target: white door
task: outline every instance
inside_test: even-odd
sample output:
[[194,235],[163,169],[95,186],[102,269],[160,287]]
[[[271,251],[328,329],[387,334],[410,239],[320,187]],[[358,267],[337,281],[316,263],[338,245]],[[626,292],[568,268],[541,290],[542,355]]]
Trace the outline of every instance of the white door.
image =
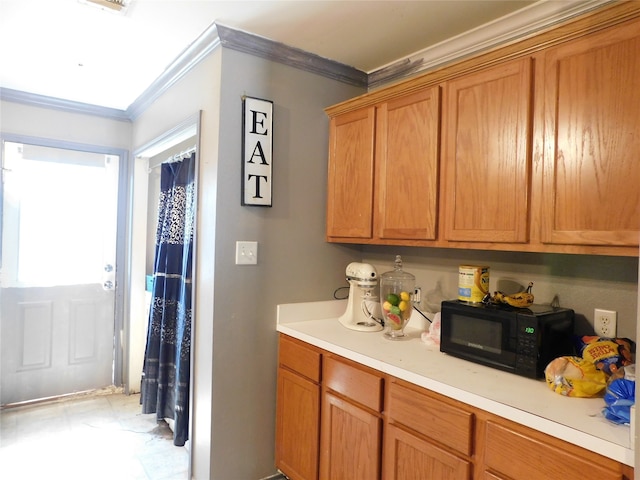
[[5,404],[43,398],[104,387],[113,384],[114,368],[114,331],[115,271],[119,156],[3,141],[2,236],[2,263],[0,271],[0,373],[1,377],[0,404]]

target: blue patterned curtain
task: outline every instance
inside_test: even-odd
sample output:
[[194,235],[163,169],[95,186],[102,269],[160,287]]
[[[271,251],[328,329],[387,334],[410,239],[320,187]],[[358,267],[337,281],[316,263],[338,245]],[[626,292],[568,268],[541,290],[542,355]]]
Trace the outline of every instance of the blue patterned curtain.
[[195,171],[195,152],[190,157],[179,161],[162,164],[158,224],[156,236],[154,281],[141,386],[142,413],[157,413],[158,422],[165,418],[174,418],[174,445],[183,446],[188,438],[189,414],[190,359],[192,308],[192,268],[193,236],[196,204],[194,179]]

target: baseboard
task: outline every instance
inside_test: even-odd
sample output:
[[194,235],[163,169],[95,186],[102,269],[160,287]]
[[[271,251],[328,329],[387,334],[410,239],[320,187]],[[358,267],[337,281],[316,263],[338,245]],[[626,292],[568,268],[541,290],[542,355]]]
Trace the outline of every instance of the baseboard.
[[288,480],[288,476],[287,478],[282,472],[279,472],[277,473],[258,480]]

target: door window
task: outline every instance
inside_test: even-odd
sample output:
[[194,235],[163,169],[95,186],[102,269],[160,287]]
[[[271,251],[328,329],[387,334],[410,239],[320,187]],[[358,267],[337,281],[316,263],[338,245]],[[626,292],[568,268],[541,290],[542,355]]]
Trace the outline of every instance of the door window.
[[118,156],[67,150],[10,142],[5,142],[4,156],[5,178],[4,190],[3,261],[4,286],[26,287],[101,283],[105,276],[105,265],[113,265],[115,246],[112,233],[117,211],[113,200],[117,185]]

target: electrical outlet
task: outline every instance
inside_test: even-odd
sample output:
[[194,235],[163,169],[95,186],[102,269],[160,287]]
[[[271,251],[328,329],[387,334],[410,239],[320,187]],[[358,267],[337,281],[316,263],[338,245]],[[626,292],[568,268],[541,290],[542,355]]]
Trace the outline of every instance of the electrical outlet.
[[617,312],[608,310],[598,309],[594,309],[594,329],[597,336],[611,338],[616,337],[617,317]]
[[414,304],[419,305],[421,302],[422,291],[421,287],[415,287],[414,291],[414,295],[413,300]]

